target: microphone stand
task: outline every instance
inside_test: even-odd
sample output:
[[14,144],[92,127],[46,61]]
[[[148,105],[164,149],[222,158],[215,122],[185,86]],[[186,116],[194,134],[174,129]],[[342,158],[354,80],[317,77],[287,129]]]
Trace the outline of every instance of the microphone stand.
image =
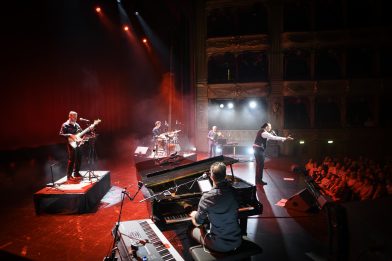
[[162,195],[169,193],[172,193],[169,191],[173,190],[177,191],[178,189],[179,188],[190,183],[193,183],[191,187],[189,188],[191,188],[196,181],[200,180],[201,177],[203,177],[203,175],[194,179],[183,183],[178,185],[176,183],[176,185],[172,187],[155,194],[152,195],[146,198],[139,201],[140,203],[150,199],[153,198],[155,198]]
[[104,259],[104,261],[114,261],[118,259],[115,256],[117,248],[117,244],[119,240],[119,234],[118,232],[121,218],[123,206],[123,204],[125,197],[125,193],[126,193],[125,189],[122,191],[120,211],[118,216],[118,220],[115,227],[114,232],[114,238],[111,250],[111,252],[110,256],[106,256]]
[[128,192],[126,191],[123,192],[132,202],[134,199],[141,189],[143,185],[143,184],[142,182],[138,182],[138,189],[133,196],[130,196]]
[[131,196],[130,196],[126,190],[127,189],[123,189],[121,198],[121,202],[120,211],[118,216],[118,220],[115,227],[114,232],[114,238],[111,250],[111,255],[104,258],[104,261],[114,261],[118,259],[115,256],[117,248],[117,244],[120,238],[119,237],[119,231],[118,233],[121,218],[124,200],[125,198],[125,194],[132,202],[140,190],[144,183],[140,182],[138,184],[138,189],[132,198]]

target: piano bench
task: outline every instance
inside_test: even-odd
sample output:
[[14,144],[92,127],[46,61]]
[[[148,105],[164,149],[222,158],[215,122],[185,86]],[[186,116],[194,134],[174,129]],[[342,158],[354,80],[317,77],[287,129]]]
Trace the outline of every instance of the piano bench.
[[194,261],[208,261],[219,260],[232,261],[245,260],[256,254],[262,253],[263,249],[253,242],[248,239],[247,237],[243,236],[243,241],[240,247],[234,251],[226,252],[228,253],[215,252],[211,250],[208,250],[209,252],[204,251],[203,245],[199,245],[190,247],[189,251]]

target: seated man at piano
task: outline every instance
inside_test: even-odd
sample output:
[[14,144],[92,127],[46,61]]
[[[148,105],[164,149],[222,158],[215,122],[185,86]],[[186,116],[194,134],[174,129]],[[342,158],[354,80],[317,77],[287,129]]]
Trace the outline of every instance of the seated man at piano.
[[[191,212],[192,223],[196,226],[192,231],[192,237],[201,244],[207,248],[219,252],[227,252],[235,250],[241,245],[242,239],[241,230],[238,221],[238,212],[239,204],[236,198],[234,189],[226,179],[226,165],[222,162],[215,162],[210,169],[210,176],[213,182],[213,186],[211,190],[203,194],[200,200],[197,211]],[[205,229],[202,225],[206,223],[208,219],[209,225],[209,229]]]

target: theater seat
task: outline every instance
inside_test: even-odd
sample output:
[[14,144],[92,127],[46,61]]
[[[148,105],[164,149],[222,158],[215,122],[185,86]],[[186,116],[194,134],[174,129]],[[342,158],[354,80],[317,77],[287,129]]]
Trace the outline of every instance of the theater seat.
[[240,247],[234,251],[232,251],[225,253],[216,252],[209,250],[205,252],[203,246],[201,245],[194,246],[189,249],[189,251],[194,261],[207,261],[218,260],[233,261],[244,260],[252,256],[257,254],[262,253],[262,248],[253,242],[249,240],[246,236],[243,236],[243,241]]

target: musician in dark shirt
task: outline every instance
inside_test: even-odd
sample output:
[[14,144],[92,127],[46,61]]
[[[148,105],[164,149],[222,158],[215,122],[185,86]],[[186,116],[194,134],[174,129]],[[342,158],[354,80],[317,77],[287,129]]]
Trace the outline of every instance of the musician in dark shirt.
[[161,123],[160,121],[157,121],[156,120],[155,125],[152,131],[153,140],[155,141],[161,133]]
[[[68,120],[62,124],[60,131],[60,135],[67,138],[67,150],[68,154],[67,175],[67,179],[70,181],[74,181],[77,177],[79,180],[83,176],[79,173],[82,159],[82,154],[81,150],[79,146],[72,146],[71,143],[80,141],[80,137],[75,136],[83,130],[77,122],[78,115],[75,111],[70,111]],[[72,176],[72,172],[74,172],[74,177]]]
[[219,137],[223,137],[222,133],[218,132],[217,130],[217,126],[213,126],[211,130],[209,131],[207,136],[208,140],[209,153],[209,157],[214,157],[216,156],[217,142]]
[[[239,204],[236,198],[234,189],[229,182],[225,179],[226,175],[226,165],[221,162],[216,162],[210,167],[211,178],[213,182],[213,188],[209,191],[203,194],[200,200],[197,211],[191,212],[192,222],[196,226],[192,231],[192,237],[204,246],[212,250],[220,252],[226,252],[234,250],[240,246],[242,241],[241,230],[238,221],[238,212]],[[210,222],[209,231],[202,226],[207,220]]]

